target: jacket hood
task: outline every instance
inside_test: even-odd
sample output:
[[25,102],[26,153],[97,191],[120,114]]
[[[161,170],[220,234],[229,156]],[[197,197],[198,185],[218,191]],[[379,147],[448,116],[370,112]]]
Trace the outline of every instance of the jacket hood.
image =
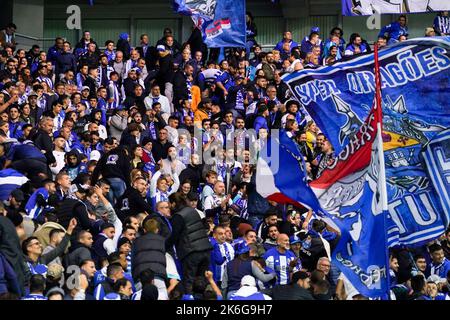
[[120,40],[124,40],[127,41],[129,37],[128,33],[121,33],[119,37]]
[[90,248],[89,248],[85,245],[77,241],[73,243],[72,243],[69,249],[69,251],[70,253],[75,251],[76,250],[80,248],[85,248],[90,250]]
[[75,165],[72,165],[68,160],[67,162],[67,166],[70,168],[77,168],[81,163],[81,155],[78,151],[74,150],[72,150],[67,153],[66,154],[67,159],[72,156],[73,156],[77,157],[77,161]]

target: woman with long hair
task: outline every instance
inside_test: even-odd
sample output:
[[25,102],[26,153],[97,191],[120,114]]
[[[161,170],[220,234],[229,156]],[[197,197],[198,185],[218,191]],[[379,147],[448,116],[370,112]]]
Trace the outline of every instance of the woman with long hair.
[[134,146],[133,146],[131,155],[132,159],[131,160],[131,167],[134,169],[142,169],[145,164],[142,159],[143,157],[143,149],[141,145],[136,145]]
[[305,128],[307,137],[307,142],[306,140],[308,147],[312,150],[314,150],[314,147],[316,143],[317,135],[319,132],[318,128],[314,121],[313,122],[312,120],[308,122]]

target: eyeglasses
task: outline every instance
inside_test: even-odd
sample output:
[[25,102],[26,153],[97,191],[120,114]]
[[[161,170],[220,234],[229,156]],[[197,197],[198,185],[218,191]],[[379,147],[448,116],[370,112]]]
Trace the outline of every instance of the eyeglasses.
[[40,245],[40,242],[39,241],[35,241],[37,242],[30,243],[28,246]]

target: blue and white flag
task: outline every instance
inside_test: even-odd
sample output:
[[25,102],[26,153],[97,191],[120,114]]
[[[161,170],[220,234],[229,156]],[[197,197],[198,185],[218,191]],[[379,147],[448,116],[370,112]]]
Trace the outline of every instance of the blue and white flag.
[[13,169],[5,169],[0,171],[0,201],[4,201],[8,199],[12,191],[19,188],[29,180],[29,179],[19,172]]
[[[444,210],[443,203],[448,205],[448,200],[442,199],[430,179],[428,166],[421,154],[422,148],[438,134],[450,127],[450,51],[450,38],[435,37],[409,40],[384,49],[379,53],[382,90],[383,114],[383,136],[389,210],[388,229],[389,245],[420,245],[436,238],[444,232],[449,221],[448,211]],[[375,87],[374,64],[373,54],[355,57],[351,60],[312,70],[304,70],[287,75],[282,79],[287,83],[297,99],[302,103],[333,145],[338,153],[350,142],[370,111]]]
[[389,14],[412,13],[447,11],[450,10],[450,2],[447,0],[342,0],[342,14],[348,16],[372,15],[376,12],[383,14]]
[[[340,229],[341,236],[332,254],[332,260],[357,290],[366,297],[387,297],[389,290],[389,262],[387,245],[387,197],[381,129],[382,114],[381,109],[381,84],[378,76],[376,93],[373,106],[365,121],[357,130],[351,140],[339,154],[334,162],[323,172],[319,178],[310,184],[317,196],[324,211],[324,220]],[[379,74],[379,66],[376,59],[376,74]]]
[[211,48],[226,47],[245,47],[246,35],[245,0],[174,0],[174,10],[178,13],[191,16],[195,24],[202,31],[203,39],[206,45]]
[[428,144],[423,154],[430,178],[436,190],[443,209],[447,217],[450,216],[450,128],[436,135]]
[[385,296],[388,291],[388,268],[386,224],[387,211],[383,211],[381,198],[380,171],[377,124],[380,118],[374,112],[369,115],[368,120],[361,128],[358,136],[354,138],[354,142],[359,144],[359,148],[354,148],[350,145],[340,153],[332,168],[326,169],[318,180],[312,182],[311,185],[326,213],[323,219],[340,230],[341,236],[337,245],[332,254],[332,260],[361,294],[368,297],[378,297]]

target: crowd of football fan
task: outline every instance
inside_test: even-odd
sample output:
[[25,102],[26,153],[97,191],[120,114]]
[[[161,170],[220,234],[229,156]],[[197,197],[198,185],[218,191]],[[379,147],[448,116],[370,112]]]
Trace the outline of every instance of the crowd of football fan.
[[[294,300],[365,299],[329,260],[340,234],[303,208],[268,201],[256,192],[256,160],[270,135],[278,129],[296,142],[306,161],[309,180],[316,179],[335,159],[333,147],[309,116],[302,105],[293,99],[281,75],[307,68],[315,68],[370,51],[372,47],[357,34],[352,34],[347,45],[341,28],[333,28],[326,40],[320,40],[319,28],[313,27],[310,34],[297,43],[289,30],[273,50],[265,51],[257,43],[257,30],[252,15],[247,13],[247,48],[209,49],[204,45],[200,31],[194,27],[189,39],[181,45],[168,27],[159,41],[142,34],[139,47],[132,48],[128,34],[122,33],[117,42],[107,41],[102,51],[87,30],[75,46],[59,37],[46,53],[36,44],[28,51],[17,48],[14,24],[9,24],[0,34],[0,193],[0,299],[51,300],[120,300],[212,300],[216,299],[247,300],[289,299]],[[390,260],[392,299],[449,299],[450,279],[450,234],[448,230],[441,238],[423,248],[393,248]],[[402,17],[383,29],[376,44],[381,48],[408,37],[406,17]],[[443,12],[436,18],[434,28],[427,28],[425,36],[446,35],[450,25],[448,14]]]

